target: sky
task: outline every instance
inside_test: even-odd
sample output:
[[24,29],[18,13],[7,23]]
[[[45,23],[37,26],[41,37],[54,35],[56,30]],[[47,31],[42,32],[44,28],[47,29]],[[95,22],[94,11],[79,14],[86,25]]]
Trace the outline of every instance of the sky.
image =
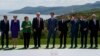
[[100,0],[0,0],[0,10],[15,10],[20,9],[27,6],[35,7],[40,6],[52,7],[61,6],[65,6],[78,5],[82,5],[88,3],[93,3],[97,1],[100,1]]

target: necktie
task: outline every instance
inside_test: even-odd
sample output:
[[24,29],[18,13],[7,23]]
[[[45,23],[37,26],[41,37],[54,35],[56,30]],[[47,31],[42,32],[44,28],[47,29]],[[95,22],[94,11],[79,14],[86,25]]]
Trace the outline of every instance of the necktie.
[[7,20],[4,20],[5,24],[7,23]]
[[94,24],[96,25],[96,20],[94,20]]
[[40,18],[37,19],[38,23],[38,27],[40,27]]
[[63,24],[63,19],[62,22]]

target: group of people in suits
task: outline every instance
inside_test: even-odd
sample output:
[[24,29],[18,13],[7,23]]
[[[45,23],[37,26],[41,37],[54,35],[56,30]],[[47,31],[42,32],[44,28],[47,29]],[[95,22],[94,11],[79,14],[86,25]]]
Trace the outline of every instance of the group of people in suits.
[[[50,13],[51,18],[48,19],[47,28],[48,31],[47,42],[46,48],[49,48],[50,39],[52,38],[53,39],[52,44],[53,42],[53,47],[51,48],[55,48],[55,44],[56,34],[57,30],[60,31],[59,40],[60,38],[60,47],[58,48],[62,48],[62,43],[63,45],[64,43],[64,47],[63,48],[66,48],[66,44],[68,32],[69,29],[67,28],[69,28],[68,25],[70,22],[70,28],[71,26],[70,30],[71,42],[71,47],[69,48],[77,48],[77,42],[78,34],[80,31],[81,37],[81,47],[79,48],[87,48],[87,38],[89,30],[90,32],[90,48],[93,48],[93,44],[94,43],[95,43],[95,47],[94,48],[99,48],[98,47],[98,37],[99,25],[99,21],[94,13],[92,16],[92,19],[88,21],[86,17],[84,16],[80,16],[79,20],[75,15],[72,15],[70,19],[65,19],[67,18],[63,15],[62,15],[60,20],[58,21],[59,20],[55,17],[55,13],[53,12]],[[40,17],[40,12],[37,12],[36,15],[35,19],[34,17],[32,23],[31,22],[29,19],[29,17],[27,16],[24,17],[24,21],[22,22],[22,26],[21,24],[24,40],[24,46],[25,50],[27,48],[29,48],[29,44],[31,35],[31,31],[33,31],[33,34],[32,34],[34,37],[34,48],[40,48],[41,46],[41,34],[44,29],[44,22],[43,18]],[[3,21],[2,19],[0,23],[1,37],[1,44],[3,49],[4,47],[4,37],[7,37],[5,38],[6,40],[6,48],[8,48],[9,40],[9,35],[8,33],[10,29],[11,33],[11,34],[13,42],[12,41],[13,45],[13,48],[16,48],[17,44],[18,34],[20,30],[20,22],[17,18],[17,16],[13,16],[13,20],[11,22],[11,26],[9,26],[9,22],[7,16],[7,15],[2,16],[4,17]],[[75,47],[74,45],[75,43]]]
[[17,21],[17,16],[13,16],[14,19],[11,21],[11,26],[9,25],[9,21],[7,15],[4,15],[3,18],[5,19],[1,20],[0,24],[1,38],[1,44],[3,49],[4,47],[4,41],[6,38],[6,48],[8,48],[9,42],[9,30],[11,30],[12,39],[13,43],[12,41],[13,45],[13,48],[15,48],[17,44],[18,33],[20,30],[20,23],[18,19]]

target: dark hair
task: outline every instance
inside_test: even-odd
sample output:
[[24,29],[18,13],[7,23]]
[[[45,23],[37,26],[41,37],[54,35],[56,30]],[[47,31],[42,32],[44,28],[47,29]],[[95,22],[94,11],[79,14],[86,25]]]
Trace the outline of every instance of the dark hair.
[[5,17],[7,17],[7,15],[2,16]]
[[24,19],[27,19],[28,17],[29,16],[25,16]]
[[54,15],[56,13],[53,12],[51,12],[49,13]]
[[76,14],[75,14],[70,15],[76,17]]
[[12,17],[16,17],[18,16],[14,16]]

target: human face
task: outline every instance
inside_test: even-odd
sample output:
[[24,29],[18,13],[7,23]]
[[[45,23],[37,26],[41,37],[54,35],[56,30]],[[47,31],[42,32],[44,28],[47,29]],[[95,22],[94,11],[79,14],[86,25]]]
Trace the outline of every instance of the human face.
[[36,16],[39,17],[40,17],[40,13],[37,13]]
[[8,17],[6,16],[4,16],[4,20],[7,20]]
[[13,16],[14,20],[17,20],[17,16]]
[[30,18],[26,17],[24,19],[27,23],[29,19]]
[[66,17],[64,15],[60,18],[62,19],[65,19]]
[[54,18],[54,14],[50,14],[52,18],[53,16]]
[[93,19],[96,19],[96,16],[92,16]]
[[84,17],[82,16],[80,16],[80,19],[84,19]]

